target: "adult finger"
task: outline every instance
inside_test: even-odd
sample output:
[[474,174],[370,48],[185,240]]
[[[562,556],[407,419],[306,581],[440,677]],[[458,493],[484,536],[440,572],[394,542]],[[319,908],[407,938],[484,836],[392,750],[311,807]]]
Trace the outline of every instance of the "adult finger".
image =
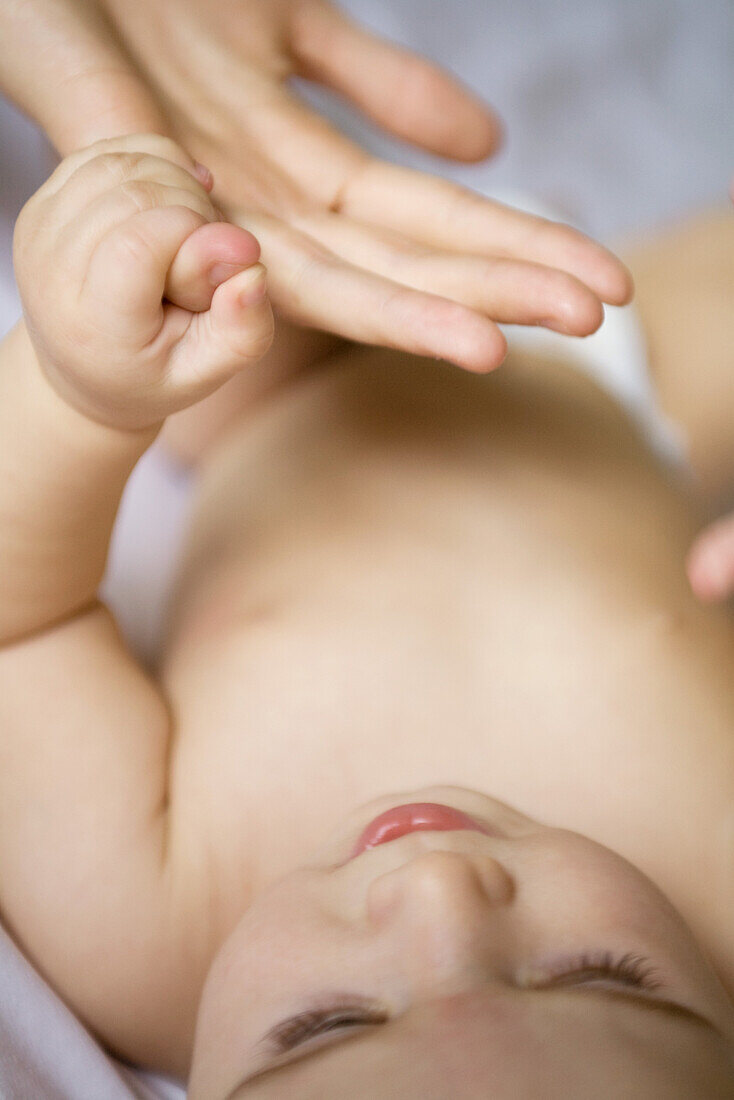
[[433,152],[462,161],[478,161],[490,155],[500,145],[501,129],[497,116],[456,79],[428,60],[366,31],[325,0],[310,0],[295,6],[289,43],[300,75],[317,81],[343,94],[379,125],[399,137]]
[[529,214],[489,199],[451,182],[419,172],[373,160],[353,176],[342,192],[339,211],[358,220],[388,227],[432,246],[456,251],[526,260],[561,269],[581,280],[604,301],[613,304],[625,304],[632,295],[632,279],[626,268],[610,251],[571,227]]
[[457,301],[500,322],[544,326],[563,333],[584,336],[594,332],[603,321],[603,309],[598,297],[578,279],[564,272],[531,262],[470,256],[419,246],[398,234],[353,222],[342,215],[318,214],[298,219],[296,225],[348,262],[412,288]]
[[200,226],[182,244],[174,258],[166,278],[164,296],[170,301],[192,312],[200,312],[209,309],[216,289],[239,272],[256,264],[260,255],[259,243],[248,231],[224,222],[215,222]]
[[491,320],[462,305],[442,297],[413,290],[384,277],[350,265],[310,238],[276,219],[248,212],[241,216],[241,223],[254,232],[261,244],[263,257],[268,268],[270,294],[274,307],[290,321],[331,332],[358,342],[397,348],[416,354],[446,359],[471,371],[484,372],[497,367],[505,355],[506,345],[503,335]]
[[734,594],[734,514],[717,521],[703,531],[694,544],[689,554],[687,565],[688,577],[694,592],[702,601],[715,602]]

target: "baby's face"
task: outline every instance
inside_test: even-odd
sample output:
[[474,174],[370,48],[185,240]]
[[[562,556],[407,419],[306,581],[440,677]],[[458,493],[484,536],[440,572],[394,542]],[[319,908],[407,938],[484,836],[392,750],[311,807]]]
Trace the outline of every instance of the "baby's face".
[[[579,835],[546,827],[482,795],[459,788],[439,788],[391,797],[363,808],[311,865],[289,875],[255,900],[215,959],[202,998],[189,1094],[191,1100],[268,1097],[328,1100],[345,1097],[456,1098],[574,1097],[725,1098],[734,1095],[734,1009],[679,916],[649,880],[620,857]],[[437,803],[464,811],[483,829],[409,832],[356,853],[363,837],[380,838],[368,824],[389,808],[408,803]]]

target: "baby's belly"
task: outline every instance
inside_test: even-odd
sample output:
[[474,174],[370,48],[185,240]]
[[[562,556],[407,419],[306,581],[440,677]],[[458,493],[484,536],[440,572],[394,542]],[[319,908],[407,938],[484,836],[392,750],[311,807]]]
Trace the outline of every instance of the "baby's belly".
[[734,771],[734,691],[731,685],[732,636],[727,620],[696,608],[686,589],[682,560],[695,525],[682,496],[653,465],[619,413],[587,383],[552,365],[506,364],[503,378],[477,381],[434,366],[363,352],[285,396],[222,448],[205,473],[163,676],[180,720],[172,758],[172,791],[189,820],[191,850],[213,852],[223,894],[236,899],[243,876],[259,885],[300,862],[360,801],[444,782],[483,790],[539,818],[589,834],[635,860],[686,906],[711,868],[705,832],[731,794]]

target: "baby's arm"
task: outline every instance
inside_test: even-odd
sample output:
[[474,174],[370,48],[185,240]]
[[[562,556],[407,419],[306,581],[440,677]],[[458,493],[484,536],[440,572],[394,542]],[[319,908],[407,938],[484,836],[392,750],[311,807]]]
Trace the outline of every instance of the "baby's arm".
[[[154,1020],[176,1000],[177,984],[191,972],[180,964],[177,929],[186,901],[186,882],[174,875],[177,832],[169,810],[169,768],[175,722],[159,689],[130,658],[109,614],[96,597],[117,506],[126,479],[168,413],[199,399],[267,348],[273,321],[265,298],[255,242],[247,233],[220,223],[186,156],[161,138],[136,138],[77,154],[65,161],[20,217],[15,260],[28,329],[19,325],[0,347],[0,909],[13,934],[75,1009],[115,1050],[144,1049]],[[208,275],[219,260],[240,271],[219,286]],[[164,295],[200,308],[196,313],[162,301]]]

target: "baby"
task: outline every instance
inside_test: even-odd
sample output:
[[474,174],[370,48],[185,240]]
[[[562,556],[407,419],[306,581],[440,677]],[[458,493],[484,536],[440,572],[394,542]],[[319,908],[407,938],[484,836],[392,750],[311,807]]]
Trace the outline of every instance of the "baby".
[[[246,231],[218,222],[207,175],[171,142],[151,135],[104,143],[66,159],[19,218],[15,262],[26,318],[0,348],[0,908],[16,940],[89,1028],[119,1057],[190,1080],[191,1100],[247,1098],[573,1097],[729,1098],[734,1089],[734,950],[734,631],[727,615],[695,606],[680,565],[697,523],[691,504],[611,398],[563,362],[518,355],[490,380],[394,352],[346,348],[231,419],[200,459],[196,506],[164,650],[154,677],[133,661],[97,594],[117,505],[128,476],[167,416],[197,403],[267,350],[273,329],[256,242]],[[624,285],[623,270],[588,242],[586,264]]]

